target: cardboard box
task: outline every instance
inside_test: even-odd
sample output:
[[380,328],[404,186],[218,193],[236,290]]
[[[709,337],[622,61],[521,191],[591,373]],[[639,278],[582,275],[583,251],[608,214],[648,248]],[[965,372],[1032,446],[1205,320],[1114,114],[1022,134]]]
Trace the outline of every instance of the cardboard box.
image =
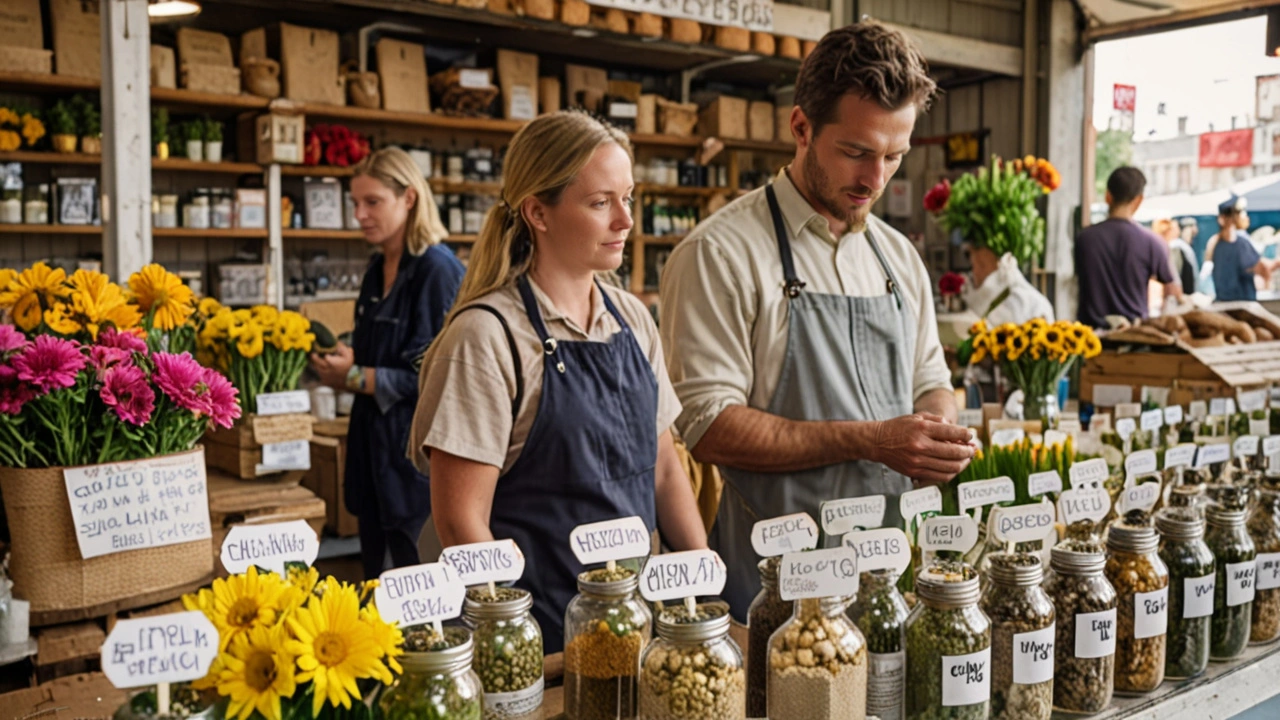
[[101,79],[101,25],[98,2],[89,0],[50,0],[49,4],[52,20],[53,40],[56,74]]
[[565,81],[568,107],[581,107],[593,112],[599,112],[602,106],[604,97],[608,91],[608,77],[605,69],[572,64],[566,64],[565,69]]
[[75,718],[79,720],[110,720],[128,696],[128,692],[114,687],[100,671],[63,677],[31,688],[0,694],[0,706],[7,717]]
[[23,47],[0,45],[0,66],[8,72],[15,72],[39,74],[51,74],[53,66],[52,60],[53,52],[48,50]]
[[641,94],[637,101],[636,134],[655,134],[657,130],[657,101],[658,95],[650,94]]
[[794,105],[788,105],[784,107],[779,106],[775,108],[775,141],[795,145],[795,139],[791,132],[790,119]]
[[317,423],[316,434],[311,441],[312,468],[302,480],[302,485],[316,494],[326,504],[326,519],[325,526],[329,532],[340,537],[346,537],[358,534],[359,528],[358,519],[346,509],[344,499],[344,483],[346,458],[348,418],[342,418],[332,421]]
[[176,31],[176,40],[178,59],[181,64],[195,64],[214,65],[226,67],[234,65],[229,39],[223,34],[184,27]]
[[427,83],[427,74],[424,49],[422,45],[389,38],[380,38],[376,47],[378,71],[381,87],[382,109],[409,112],[427,113],[431,111]]
[[685,137],[692,135],[698,123],[698,106],[694,103],[678,103],[660,97],[656,98],[658,120],[657,125],[661,134]]
[[[279,62],[281,66],[283,97],[298,101],[345,105],[344,83],[339,73],[340,57],[338,33],[330,31],[280,23],[263,29],[261,37],[250,31],[247,38],[242,38],[242,44],[247,41],[251,50],[256,53],[260,47],[265,47],[266,56]],[[242,46],[242,58],[246,52]]]
[[698,124],[698,130],[701,135],[718,137],[722,139],[748,139],[747,117],[748,113],[748,101],[744,99],[721,95],[714,100],[701,111]]
[[247,31],[241,35],[239,56],[241,67],[249,58],[261,58],[266,59],[272,57],[268,54],[267,41],[267,28],[263,27]]
[[[1235,388],[1223,380],[1212,368],[1190,353],[1181,351],[1159,352],[1134,352],[1122,353],[1112,350],[1104,350],[1100,355],[1084,362],[1080,375],[1080,398],[1082,402],[1094,402],[1094,389],[1100,385],[1118,385],[1131,387],[1133,400],[1140,399],[1142,386],[1169,387],[1168,404],[1186,405],[1195,400],[1206,400],[1217,397],[1235,397]],[[1280,347],[1280,343],[1275,343],[1276,347],[1270,350],[1274,353]],[[1254,345],[1270,345],[1273,343],[1260,343]]]
[[241,73],[238,68],[231,66],[223,66],[204,64],[182,64],[180,74],[182,87],[192,91],[216,94],[236,95],[240,93],[241,85]]
[[555,77],[541,77],[538,82],[539,109],[541,114],[549,114],[557,112],[561,109],[561,92],[562,88],[560,79]]
[[776,135],[775,126],[775,107],[773,103],[762,101],[753,101],[749,103],[748,118],[748,135],[751,140],[772,142]]
[[[40,0],[5,0],[0,11],[0,48],[19,48],[44,50],[43,41],[44,34]],[[4,66],[6,70],[12,70],[8,66]]]
[[499,48],[497,52],[497,69],[505,118],[516,120],[532,120],[537,116],[538,70],[538,55]]
[[152,44],[150,48],[150,87],[171,88],[176,88],[176,56],[173,48]]
[[276,113],[269,113],[256,118],[256,161],[261,164],[279,163],[298,164],[302,163],[305,132],[305,118],[301,115],[287,115]]

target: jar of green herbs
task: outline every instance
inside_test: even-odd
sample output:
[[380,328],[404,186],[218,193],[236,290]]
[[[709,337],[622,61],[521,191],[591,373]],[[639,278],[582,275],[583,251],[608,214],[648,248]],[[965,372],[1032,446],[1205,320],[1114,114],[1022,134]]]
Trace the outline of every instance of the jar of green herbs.
[[1179,680],[1195,677],[1204,672],[1208,663],[1216,579],[1214,555],[1204,541],[1205,523],[1191,508],[1167,508],[1156,514],[1155,523],[1161,538],[1158,553],[1169,572],[1169,596],[1165,670],[1166,679]]

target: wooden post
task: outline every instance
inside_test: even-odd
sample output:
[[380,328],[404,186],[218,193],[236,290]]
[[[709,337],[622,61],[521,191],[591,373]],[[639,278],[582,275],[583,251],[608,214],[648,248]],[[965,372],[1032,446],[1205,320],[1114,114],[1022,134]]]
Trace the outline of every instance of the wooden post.
[[1076,8],[1070,0],[1051,0],[1048,5],[1048,40],[1045,65],[1050,101],[1047,110],[1047,157],[1058,167],[1064,180],[1062,186],[1048,197],[1046,225],[1045,270],[1056,274],[1057,284],[1055,295],[1055,312],[1058,318],[1075,318],[1076,288],[1073,258],[1075,211],[1088,212],[1087,204],[1082,207],[1082,190],[1093,176],[1085,177],[1083,128],[1092,116],[1087,112],[1086,69],[1080,55],[1080,42]]
[[267,167],[266,176],[267,200],[267,223],[268,233],[267,250],[264,259],[269,266],[267,286],[267,304],[276,306],[280,310],[284,309],[286,291],[284,273],[283,240],[282,227],[291,219],[282,217],[281,203],[282,189],[280,164],[272,163]]
[[150,28],[146,0],[114,0],[101,4],[101,26],[103,50],[101,96],[103,121],[102,206],[104,270],[121,283],[153,258],[151,226],[151,162],[149,74]]

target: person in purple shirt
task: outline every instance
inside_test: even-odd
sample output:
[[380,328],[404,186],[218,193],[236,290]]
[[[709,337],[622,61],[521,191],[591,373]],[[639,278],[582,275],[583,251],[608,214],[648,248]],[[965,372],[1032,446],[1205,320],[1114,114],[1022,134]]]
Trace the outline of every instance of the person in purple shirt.
[[1143,200],[1146,178],[1136,167],[1117,168],[1108,178],[1106,196],[1110,211],[1107,220],[1084,229],[1077,238],[1074,250],[1075,268],[1079,283],[1078,321],[1095,328],[1107,328],[1106,315],[1118,315],[1130,320],[1148,317],[1148,283],[1153,278],[1164,284],[1166,297],[1182,298],[1182,288],[1172,273],[1166,243],[1152,232],[1133,221],[1133,217]]

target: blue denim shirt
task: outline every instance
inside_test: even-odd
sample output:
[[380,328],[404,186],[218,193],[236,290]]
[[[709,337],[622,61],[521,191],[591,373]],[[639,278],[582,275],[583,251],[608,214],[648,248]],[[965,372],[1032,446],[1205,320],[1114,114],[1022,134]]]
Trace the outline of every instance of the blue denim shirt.
[[1217,301],[1233,301],[1256,300],[1256,288],[1251,270],[1261,259],[1246,232],[1237,231],[1234,242],[1219,241],[1215,247],[1213,257],[1213,276]]

